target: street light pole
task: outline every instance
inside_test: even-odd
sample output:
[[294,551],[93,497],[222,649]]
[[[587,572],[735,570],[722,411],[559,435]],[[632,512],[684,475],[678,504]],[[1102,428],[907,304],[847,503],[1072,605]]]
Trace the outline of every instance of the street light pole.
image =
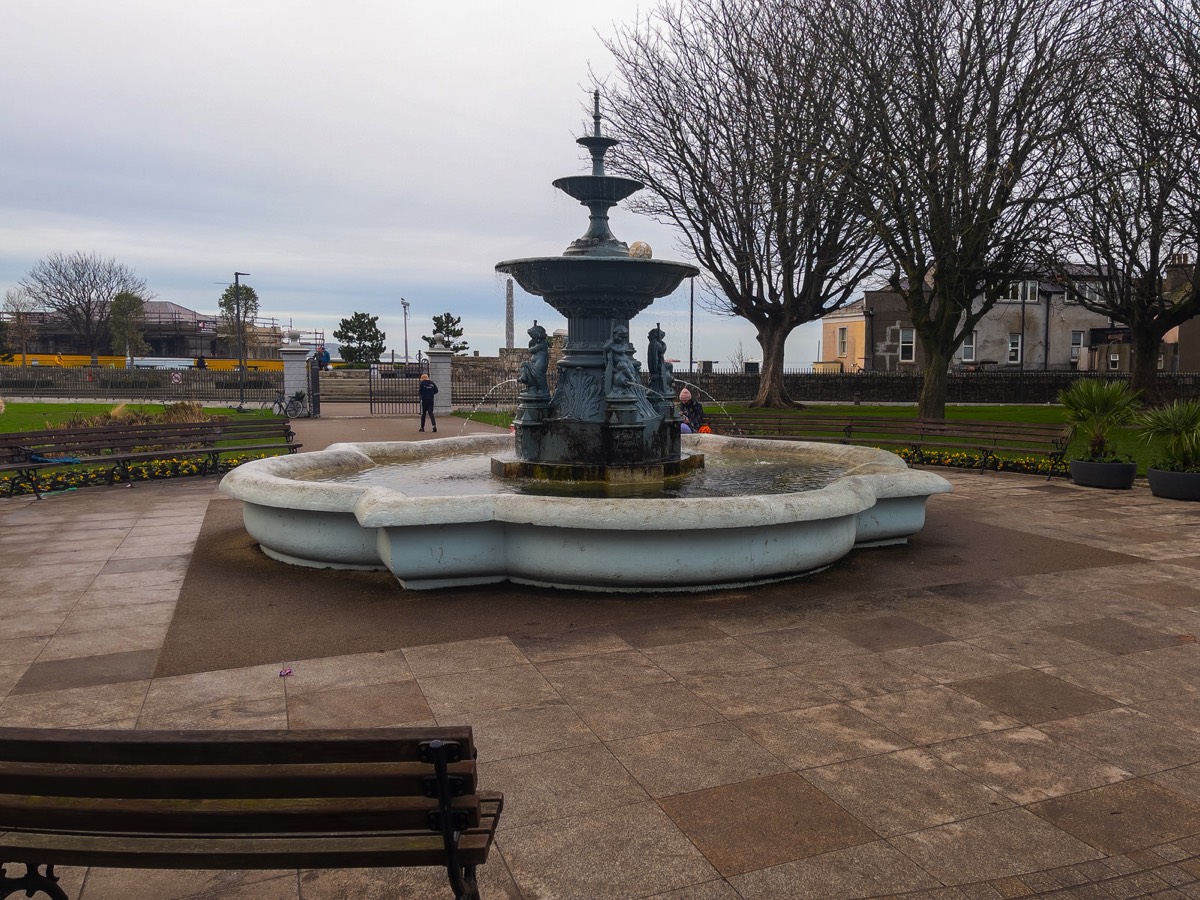
[[246,276],[250,273],[235,272],[234,296],[235,304],[235,323],[239,373],[239,412],[244,408],[245,396],[245,368],[242,311],[240,296],[240,277]]
[[402,298],[401,303],[403,310],[404,340],[404,359],[406,371],[409,361],[407,325],[409,314],[410,303],[406,299]]
[[688,370],[690,374],[694,371],[694,359],[693,355],[694,349],[694,275],[689,279],[690,287],[689,324],[689,361]]

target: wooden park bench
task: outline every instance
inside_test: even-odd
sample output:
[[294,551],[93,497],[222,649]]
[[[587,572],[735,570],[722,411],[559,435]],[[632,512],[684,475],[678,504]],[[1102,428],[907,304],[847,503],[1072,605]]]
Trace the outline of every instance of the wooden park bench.
[[1050,463],[1050,475],[1067,470],[1065,455],[1068,443],[1063,426],[1058,424],[838,415],[805,412],[791,414],[765,410],[753,410],[732,415],[718,411],[710,414],[706,409],[706,421],[717,433],[776,439],[842,443],[882,447],[903,447],[910,450],[916,463],[924,462],[927,450],[961,450],[979,453],[979,469],[995,468],[1000,454],[1028,454],[1046,456]]
[[[54,872],[55,865],[152,869],[261,870],[436,866],[446,869],[455,900],[479,900],[475,867],[486,862],[503,802],[501,793],[480,793],[470,726],[355,730],[271,731],[144,731],[0,728],[0,897],[41,892],[54,900],[69,900]],[[9,872],[14,863],[26,867],[22,876]]]
[[29,484],[37,497],[42,496],[37,477],[40,470],[68,466],[99,466],[108,468],[108,483],[112,485],[118,474],[130,481],[130,463],[170,459],[177,465],[183,458],[198,459],[202,476],[218,470],[221,454],[259,452],[295,452],[301,445],[293,442],[294,434],[287,419],[263,418],[231,421],[209,420],[182,423],[116,424],[0,434],[0,472],[16,473],[8,482],[8,496],[23,481]]

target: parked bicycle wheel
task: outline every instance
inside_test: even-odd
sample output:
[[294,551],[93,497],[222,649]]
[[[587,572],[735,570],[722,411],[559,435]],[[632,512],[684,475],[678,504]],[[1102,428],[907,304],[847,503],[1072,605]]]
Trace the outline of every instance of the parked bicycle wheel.
[[285,414],[288,418],[297,418],[302,417],[306,409],[306,405],[303,400],[292,398],[286,403]]

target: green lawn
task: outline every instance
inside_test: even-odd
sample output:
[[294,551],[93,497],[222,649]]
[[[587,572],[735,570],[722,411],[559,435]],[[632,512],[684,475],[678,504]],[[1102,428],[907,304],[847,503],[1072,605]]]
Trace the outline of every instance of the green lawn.
[[[0,414],[0,433],[8,433],[39,430],[61,424],[74,417],[90,417],[97,416],[121,406],[132,410],[162,412],[164,404],[127,404],[83,402],[44,403],[28,402],[8,402],[4,412]],[[257,409],[244,411],[240,413],[230,407],[204,408],[205,415],[219,415],[236,419],[257,418],[264,414]]]

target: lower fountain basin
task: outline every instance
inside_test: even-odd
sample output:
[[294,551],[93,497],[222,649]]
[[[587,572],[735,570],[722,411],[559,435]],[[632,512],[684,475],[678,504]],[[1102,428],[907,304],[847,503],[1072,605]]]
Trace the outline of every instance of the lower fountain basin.
[[712,498],[661,499],[495,494],[412,496],[400,488],[314,481],[325,475],[357,472],[383,463],[430,459],[448,454],[477,456],[486,471],[491,457],[511,452],[511,435],[482,435],[420,442],[337,444],[323,451],[263,459],[244,464],[223,477],[221,491],[243,501],[245,528],[269,557],[314,568],[389,569],[406,589],[425,589],[511,581],[528,584],[603,591],[695,591],[787,579],[822,569],[857,547],[902,542],[924,526],[927,497],[951,490],[948,481],[932,473],[912,470],[894,454],[864,447],[695,435],[684,436],[684,450],[711,458],[726,449],[766,457],[839,466],[844,474],[829,486],[805,492]]

